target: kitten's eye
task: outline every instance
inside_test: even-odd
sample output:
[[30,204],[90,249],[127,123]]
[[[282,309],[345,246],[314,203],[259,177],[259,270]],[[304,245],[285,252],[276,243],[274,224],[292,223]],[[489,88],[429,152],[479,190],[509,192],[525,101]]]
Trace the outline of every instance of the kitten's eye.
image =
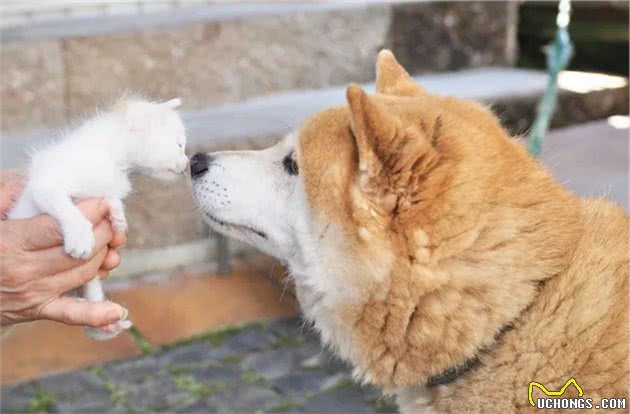
[[297,163],[294,158],[294,153],[293,151],[283,158],[283,166],[286,172],[290,175],[298,175],[299,171]]
[[179,148],[183,148],[183,144],[179,143],[178,144]]

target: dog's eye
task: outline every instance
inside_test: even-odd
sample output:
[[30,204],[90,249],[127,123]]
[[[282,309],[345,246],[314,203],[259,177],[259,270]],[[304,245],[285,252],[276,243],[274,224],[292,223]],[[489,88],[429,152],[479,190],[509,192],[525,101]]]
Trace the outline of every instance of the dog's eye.
[[292,152],[283,158],[283,166],[286,172],[290,175],[298,175],[299,170],[298,167],[297,163],[294,158],[294,153]]

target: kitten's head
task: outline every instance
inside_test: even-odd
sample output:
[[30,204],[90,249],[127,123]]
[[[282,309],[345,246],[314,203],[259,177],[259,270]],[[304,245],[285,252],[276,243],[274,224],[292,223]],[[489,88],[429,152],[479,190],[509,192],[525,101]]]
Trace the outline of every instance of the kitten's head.
[[132,167],[154,177],[165,180],[171,180],[187,172],[188,160],[185,154],[186,139],[184,123],[176,110],[181,104],[179,97],[162,103],[156,103],[143,100],[125,100],[117,109],[122,110],[125,115],[126,126],[133,140],[133,145],[130,146]]

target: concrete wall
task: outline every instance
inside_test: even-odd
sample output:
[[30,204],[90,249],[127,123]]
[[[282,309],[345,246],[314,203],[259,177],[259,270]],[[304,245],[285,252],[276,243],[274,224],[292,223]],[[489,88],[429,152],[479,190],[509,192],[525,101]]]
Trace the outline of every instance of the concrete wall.
[[375,53],[384,46],[391,47],[413,73],[449,70],[469,67],[510,64],[514,58],[516,4],[512,2],[425,2],[393,4],[339,2],[335,4],[216,5],[186,9],[161,15],[65,20],[2,30],[0,54],[0,130],[15,131],[60,125],[85,112],[112,100],[115,95],[126,90],[139,91],[162,100],[181,95],[187,109],[240,100],[281,90],[320,88],[352,81],[359,82],[373,80]]

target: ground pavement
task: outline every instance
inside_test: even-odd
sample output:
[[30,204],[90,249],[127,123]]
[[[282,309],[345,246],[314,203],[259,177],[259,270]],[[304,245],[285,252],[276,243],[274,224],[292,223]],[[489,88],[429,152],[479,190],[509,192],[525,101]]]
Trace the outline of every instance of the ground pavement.
[[3,388],[1,406],[2,413],[27,412],[92,413],[163,412],[202,413],[210,412],[233,413],[296,412],[313,413],[359,413],[396,412],[396,405],[374,388],[356,386],[351,379],[348,368],[322,350],[318,338],[306,328],[301,328],[298,317],[223,329],[133,359],[101,365]]

